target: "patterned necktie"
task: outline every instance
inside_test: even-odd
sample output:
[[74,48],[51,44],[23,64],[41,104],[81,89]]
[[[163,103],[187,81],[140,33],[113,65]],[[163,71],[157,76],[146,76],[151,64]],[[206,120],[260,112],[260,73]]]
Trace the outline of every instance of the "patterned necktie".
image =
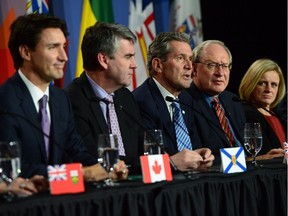
[[118,145],[119,155],[122,156],[126,156],[125,151],[121,134],[117,116],[116,114],[115,107],[113,101],[113,97],[112,95],[108,95],[104,100],[108,101],[108,103],[106,103],[107,107],[107,123],[109,128],[109,132],[116,135],[118,139]]
[[44,138],[46,153],[48,159],[49,156],[49,146],[50,128],[50,123],[46,107],[47,105],[48,100],[48,96],[46,95],[44,95],[39,101],[39,105],[41,120],[42,129],[44,134]]
[[217,98],[218,97],[214,97],[211,103],[215,111],[219,121],[227,139],[230,144],[230,146],[233,146],[234,141],[234,137],[231,131],[227,120],[225,114],[224,110],[220,104]]
[[173,109],[173,119],[176,136],[178,150],[181,151],[186,148],[187,149],[192,150],[192,145],[188,131],[185,123],[184,120],[179,103],[173,101],[171,105]]

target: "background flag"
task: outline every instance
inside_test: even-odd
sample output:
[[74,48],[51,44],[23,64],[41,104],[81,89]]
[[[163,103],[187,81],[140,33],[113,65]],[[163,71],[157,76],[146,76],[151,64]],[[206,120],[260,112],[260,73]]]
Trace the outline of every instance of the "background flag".
[[147,49],[149,45],[154,39],[156,35],[156,31],[155,24],[153,4],[151,0],[130,0],[129,28],[134,32],[137,37],[137,43],[135,44],[136,58],[137,68],[133,75],[132,85],[130,89],[132,90],[136,88],[137,86],[141,85],[144,80],[148,77],[148,72],[146,67],[147,55]]
[[76,77],[80,77],[79,76],[83,71],[83,62],[81,50],[81,44],[86,28],[90,26],[94,25],[97,20],[102,21],[110,22],[114,22],[113,10],[112,5],[112,1],[110,0],[83,0],[82,15],[80,30],[77,59],[76,73]]
[[190,34],[191,40],[191,47],[193,48],[197,45],[203,41],[202,23],[201,18],[201,13],[200,0],[173,0],[171,5],[170,12],[170,31],[186,32],[186,33]]
[[26,6],[26,14],[36,13],[37,14],[47,14],[49,13],[49,9],[48,4],[49,0],[28,0]]
[[1,0],[0,3],[0,57],[0,84],[1,84],[6,81],[9,77],[13,75],[15,71],[15,69],[13,65],[13,61],[8,48],[8,44],[10,33],[10,26],[17,16],[22,15],[25,13],[25,1],[7,0]]

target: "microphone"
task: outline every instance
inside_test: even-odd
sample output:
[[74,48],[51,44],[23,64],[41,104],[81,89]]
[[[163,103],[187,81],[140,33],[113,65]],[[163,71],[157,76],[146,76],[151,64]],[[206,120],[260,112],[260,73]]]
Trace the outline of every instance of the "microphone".
[[277,118],[282,120],[283,122],[287,122],[287,120],[281,116],[280,116],[273,112],[265,108],[260,105],[257,104],[253,102],[251,102],[247,100],[241,99],[237,97],[233,97],[232,100],[236,102],[240,102],[250,105],[257,107],[255,108],[260,108],[264,110],[273,116],[277,117]]
[[[23,120],[39,132],[44,136],[48,138],[54,143],[56,147],[57,147],[62,151],[63,151],[65,155],[67,155],[66,150],[61,147],[51,136],[47,134],[38,126],[33,122],[26,117],[22,115],[15,112],[12,112],[5,109],[1,107],[0,108],[0,115],[8,115],[10,116],[19,118]],[[48,162],[47,160],[46,162]]]
[[[175,100],[175,99],[169,96],[166,96],[165,100],[169,102],[174,102],[185,105],[186,106],[190,108],[195,112],[197,113],[207,121],[212,124],[223,133],[225,134],[225,137],[227,137],[229,142],[231,141],[230,137],[225,132],[220,125],[217,124],[209,119],[205,116],[198,110],[191,106],[191,105],[184,102],[180,102],[179,100]],[[237,146],[237,147],[239,146],[235,143],[235,139],[232,143],[233,143],[233,146]]]
[[120,110],[127,116],[135,123],[145,132],[146,132],[151,139],[153,139],[153,140],[157,145],[164,153],[168,153],[164,150],[164,146],[158,142],[158,141],[147,129],[141,122],[132,115],[126,110],[124,109],[122,105],[117,103],[113,100],[113,102],[110,102],[105,99],[106,98],[102,99],[95,97],[92,99],[97,102],[99,102],[101,101],[105,103],[112,103],[118,107],[119,109]]
[[[160,147],[161,151],[165,154],[169,155],[166,151],[164,145],[160,144],[154,135],[151,134],[144,125],[140,123],[138,119],[137,119],[133,116],[125,109],[124,108],[121,104],[115,103],[115,101],[113,101],[114,106],[115,105],[127,116],[135,123],[145,132],[147,133],[149,137],[153,139],[158,147]],[[171,158],[170,156],[169,159],[171,165],[176,172],[177,168],[175,164]],[[99,101],[100,101],[98,97],[96,100]]]

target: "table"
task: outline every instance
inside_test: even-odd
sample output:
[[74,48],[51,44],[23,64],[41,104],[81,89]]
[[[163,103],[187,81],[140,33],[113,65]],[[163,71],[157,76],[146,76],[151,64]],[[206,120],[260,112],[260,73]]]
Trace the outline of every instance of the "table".
[[114,187],[103,187],[99,184],[87,184],[85,192],[80,194],[51,196],[48,192],[24,198],[20,198],[12,202],[0,202],[0,216],[51,216],[66,216],[95,216],[99,215],[128,216],[146,215],[152,216],[156,215],[174,216],[185,215],[202,216],[206,215],[213,216],[245,216],[249,215],[258,216],[287,216],[287,166],[278,161],[278,163],[264,163],[264,166],[258,169],[253,169],[249,166],[247,172],[231,174],[224,174],[214,170],[211,172],[175,174],[172,182],[161,182],[150,184],[143,184],[141,176],[135,176],[130,180],[120,183],[120,186]]

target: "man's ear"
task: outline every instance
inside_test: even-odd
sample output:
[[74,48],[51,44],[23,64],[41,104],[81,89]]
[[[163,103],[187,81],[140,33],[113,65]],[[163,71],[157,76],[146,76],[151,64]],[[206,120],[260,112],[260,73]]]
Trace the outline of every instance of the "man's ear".
[[108,62],[109,60],[107,55],[102,53],[98,53],[97,56],[97,58],[101,66],[105,69],[109,68],[108,67]]
[[162,72],[163,68],[163,65],[161,59],[157,58],[154,58],[152,61],[152,66],[154,70],[154,71],[158,72]]
[[19,52],[21,56],[24,60],[28,60],[29,61],[31,59],[30,50],[27,45],[20,45],[19,48]]
[[192,77],[197,77],[197,65],[198,64],[194,63],[191,65],[193,66],[192,73],[191,77],[194,78]]

